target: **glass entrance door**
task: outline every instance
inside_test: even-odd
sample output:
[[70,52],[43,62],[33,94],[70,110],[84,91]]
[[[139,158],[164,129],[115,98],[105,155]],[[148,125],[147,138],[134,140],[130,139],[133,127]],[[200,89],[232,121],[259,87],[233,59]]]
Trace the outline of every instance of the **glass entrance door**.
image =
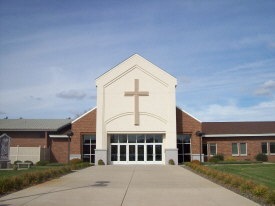
[[162,155],[163,153],[162,149],[163,136],[160,134],[132,134],[128,135],[124,134],[120,135],[114,134],[116,135],[110,135],[110,149],[109,158],[110,164],[163,164],[163,159]]
[[145,157],[144,152],[144,145],[137,145],[137,159],[138,163],[143,163],[144,165],[144,155]]

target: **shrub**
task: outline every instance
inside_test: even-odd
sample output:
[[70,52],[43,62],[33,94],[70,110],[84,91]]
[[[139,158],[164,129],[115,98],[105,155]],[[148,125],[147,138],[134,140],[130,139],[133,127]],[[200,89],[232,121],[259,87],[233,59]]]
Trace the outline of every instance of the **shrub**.
[[227,161],[237,161],[237,159],[232,157],[230,157],[225,160]]
[[44,175],[42,171],[36,171],[35,173],[34,171],[35,180],[34,181],[35,183],[39,183],[43,181],[43,177]]
[[268,187],[264,185],[259,185],[255,187],[251,192],[254,196],[259,197],[260,197],[264,198],[268,189]]
[[36,166],[46,166],[46,161],[38,161],[36,164]]
[[216,177],[217,180],[222,181],[225,179],[226,175],[225,173],[221,172],[220,171]]
[[66,166],[68,164],[64,163],[50,163],[46,164],[46,166]]
[[[173,159],[169,159],[169,165],[175,165],[174,160]],[[100,161],[99,159],[98,164]],[[104,162],[102,161],[101,159],[102,163]]]
[[200,161],[198,160],[194,160],[190,161],[190,164],[200,164]]
[[216,164],[249,164],[258,163],[262,163],[262,161],[220,161]]
[[[104,165],[104,163],[102,159],[99,159],[98,161],[98,165]],[[170,159],[169,162],[170,165],[174,165],[174,163],[173,159]]]
[[14,189],[22,187],[23,183],[23,180],[21,176],[14,176],[11,180],[14,188],[16,188]]
[[275,204],[275,190],[271,190],[273,191],[269,191],[266,195],[266,202],[269,204]]
[[1,193],[4,193],[12,190],[13,188],[13,183],[10,178],[6,177],[4,179],[3,177],[0,181],[0,189]]
[[24,163],[31,163],[31,167],[33,164],[33,162],[29,160],[25,160],[27,161],[24,161]]
[[245,159],[245,161],[251,161],[251,159]]
[[232,175],[226,174],[226,175],[223,181],[221,181],[225,184],[229,184],[229,186],[234,178],[234,176]]
[[212,162],[216,164],[216,163],[220,161],[221,160],[215,157],[213,157],[209,159],[209,162]]
[[241,185],[245,180],[244,178],[238,177],[234,177],[231,182],[230,185],[235,188],[239,188]]
[[80,159],[76,158],[71,160],[70,161],[70,165],[73,165],[82,163],[84,162]]
[[247,180],[243,182],[240,186],[241,191],[245,192],[249,192],[253,190],[257,185],[257,183],[251,180]]
[[218,154],[214,156],[212,157],[214,158],[218,158],[220,162],[221,161],[224,161],[224,154],[220,153],[222,154]]
[[18,160],[16,161],[14,161],[14,165],[16,165],[18,163],[22,163],[22,161]]
[[255,158],[257,161],[261,161],[266,162],[268,160],[267,155],[263,153],[260,153],[256,155]]

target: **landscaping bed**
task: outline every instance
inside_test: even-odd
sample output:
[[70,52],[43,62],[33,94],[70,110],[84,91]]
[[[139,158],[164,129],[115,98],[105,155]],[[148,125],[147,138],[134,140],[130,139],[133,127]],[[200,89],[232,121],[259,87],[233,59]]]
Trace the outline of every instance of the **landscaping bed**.
[[1,170],[0,173],[0,195],[8,192],[12,192],[30,186],[42,183],[51,179],[60,177],[61,176],[69,173],[73,171],[74,170],[76,170],[90,166],[91,165],[87,162],[83,163],[82,160],[76,161],[71,159],[70,164],[71,165],[62,166],[58,165],[44,166],[33,166],[33,167],[29,169],[17,170]]
[[[192,162],[194,163],[187,163],[185,168],[186,168],[212,181],[229,189],[250,199],[261,204],[262,205],[275,204],[275,190],[268,187],[268,186],[260,184],[252,180],[246,179],[245,178],[212,169],[208,167],[200,165],[196,162]],[[217,166],[217,168],[221,168],[224,166]]]

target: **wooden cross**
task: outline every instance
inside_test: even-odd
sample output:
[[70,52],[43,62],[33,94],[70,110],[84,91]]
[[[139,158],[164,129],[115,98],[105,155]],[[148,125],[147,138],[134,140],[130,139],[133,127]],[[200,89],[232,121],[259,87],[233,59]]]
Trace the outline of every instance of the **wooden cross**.
[[135,121],[135,125],[139,125],[139,96],[149,96],[149,92],[143,91],[139,91],[139,79],[135,79],[135,90],[131,92],[129,91],[125,92],[124,96],[134,96],[135,98],[135,106],[134,115]]

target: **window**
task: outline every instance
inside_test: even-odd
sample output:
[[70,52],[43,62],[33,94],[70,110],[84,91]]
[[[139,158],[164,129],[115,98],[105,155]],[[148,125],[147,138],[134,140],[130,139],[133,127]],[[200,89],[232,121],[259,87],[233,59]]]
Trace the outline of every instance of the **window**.
[[262,153],[266,154],[267,156],[268,154],[268,143],[267,142],[263,142],[261,143],[262,149]]
[[241,156],[246,156],[247,154],[247,148],[246,143],[240,143],[240,152]]
[[232,156],[239,156],[238,143],[232,143]]
[[217,147],[216,143],[210,143],[210,155],[212,156],[217,154]]
[[206,156],[208,156],[208,144],[207,143],[203,143],[202,145],[203,149],[203,154]]
[[83,155],[83,161],[86,162],[95,163],[95,151],[94,151],[96,148],[96,135],[83,135],[83,151],[82,149]]
[[177,134],[177,139],[178,157],[178,163],[186,162],[190,162],[191,160],[191,135],[187,134],[179,134],[178,136]]
[[270,154],[271,154],[275,155],[275,142],[270,142]]

